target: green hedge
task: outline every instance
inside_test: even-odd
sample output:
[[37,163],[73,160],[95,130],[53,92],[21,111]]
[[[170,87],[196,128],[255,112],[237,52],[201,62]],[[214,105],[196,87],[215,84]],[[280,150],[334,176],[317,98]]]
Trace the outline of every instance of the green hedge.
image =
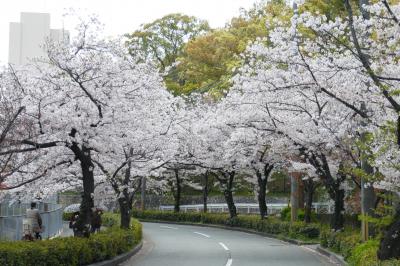
[[352,255],[352,251],[356,248],[355,247],[361,243],[361,238],[360,231],[352,231],[346,230],[343,232],[334,232],[328,229],[321,232],[321,246],[329,249],[343,256],[346,260]]
[[[281,218],[280,216],[281,220],[286,221],[290,221],[291,219],[291,207],[286,207],[280,212]],[[305,213],[306,212],[302,209],[298,209],[298,221],[304,221]],[[311,211],[311,217],[310,217],[312,222],[317,222],[317,213],[316,215],[315,211]]]
[[348,230],[340,232],[334,232],[327,230],[323,230],[320,237],[321,239],[321,246],[329,249],[336,253],[342,255],[345,259],[352,266],[400,266],[400,260],[383,261],[378,261],[377,255],[377,251],[379,247],[379,240],[375,239],[370,240],[364,243],[361,242],[361,238],[360,231]]
[[254,230],[260,232],[287,237],[300,239],[306,241],[315,241],[319,236],[320,230],[318,225],[314,224],[306,224],[303,222],[298,222],[291,224],[290,222],[282,221],[276,218],[270,217],[262,221],[258,216],[253,215],[239,216],[231,220],[227,214],[195,213],[179,213],[155,211],[133,211],[133,216],[139,219],[178,222],[184,222],[208,224],[231,226]]
[[70,221],[72,217],[72,214],[74,213],[70,212],[63,212],[63,218],[62,216],[63,221]]
[[379,241],[377,240],[370,240],[357,246],[355,248],[352,253],[352,254],[349,258],[349,263],[350,265],[359,266],[398,266],[400,265],[400,261],[398,260],[393,260],[381,262],[378,261],[377,255],[377,251],[379,247]]
[[103,216],[103,225],[107,226],[107,229],[99,233],[93,234],[88,238],[78,238],[70,237],[32,242],[18,241],[4,241],[0,242],[0,265],[9,266],[41,266],[74,265],[87,265],[93,263],[110,259],[118,255],[129,251],[142,240],[142,225],[136,220],[132,220],[132,226],[130,230],[124,230],[119,228],[119,215],[106,213]]

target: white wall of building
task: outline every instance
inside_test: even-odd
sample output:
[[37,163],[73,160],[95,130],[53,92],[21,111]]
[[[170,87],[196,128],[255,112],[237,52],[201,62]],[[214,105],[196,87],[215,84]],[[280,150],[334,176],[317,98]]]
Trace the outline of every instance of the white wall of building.
[[20,61],[21,55],[21,27],[20,23],[12,22],[11,24],[10,22],[9,41],[9,50],[8,61],[13,64],[20,65],[21,63],[21,59]]
[[10,22],[9,43],[9,63],[17,66],[27,64],[31,59],[45,57],[45,53],[43,46],[47,38],[50,38],[55,41],[69,41],[69,32],[62,29],[50,29],[50,14],[44,13],[21,13],[20,22]]

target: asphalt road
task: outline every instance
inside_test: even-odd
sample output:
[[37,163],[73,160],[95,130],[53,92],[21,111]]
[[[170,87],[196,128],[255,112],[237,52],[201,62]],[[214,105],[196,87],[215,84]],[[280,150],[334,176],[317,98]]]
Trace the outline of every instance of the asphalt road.
[[296,246],[282,241],[253,234],[214,228],[193,226],[152,223],[143,223],[144,227],[144,245],[139,253],[126,262],[121,265],[126,266],[240,266],[259,266],[263,265],[284,266],[299,266],[334,265],[325,258],[307,247]]

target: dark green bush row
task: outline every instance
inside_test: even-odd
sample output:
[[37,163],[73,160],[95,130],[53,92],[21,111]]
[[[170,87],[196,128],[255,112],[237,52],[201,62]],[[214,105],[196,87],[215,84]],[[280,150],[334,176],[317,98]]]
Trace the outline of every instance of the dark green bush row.
[[321,232],[321,246],[322,246],[342,255],[349,264],[349,265],[360,266],[400,266],[400,261],[398,260],[385,261],[385,262],[378,261],[377,255],[377,251],[379,247],[379,240],[376,239],[370,240],[364,243],[361,243],[360,230],[354,231],[345,230],[344,232],[334,232],[325,230]]
[[357,246],[356,246],[352,253],[351,257],[349,259],[349,263],[350,265],[359,266],[400,266],[400,260],[396,260],[384,261],[385,262],[378,261],[377,255],[377,251],[379,247],[379,241],[377,240],[370,240]]
[[293,224],[289,222],[279,220],[279,219],[272,217],[262,220],[257,216],[250,215],[246,216],[239,216],[231,220],[227,214],[196,213],[179,213],[155,211],[137,211],[133,211],[133,216],[140,219],[165,221],[198,223],[231,226],[254,230],[260,232],[279,235],[294,238],[305,240],[310,240],[318,238],[320,230],[318,225],[314,224],[306,224],[302,222],[297,222]]
[[120,254],[127,252],[140,242],[142,237],[142,226],[137,220],[133,220],[131,230],[124,230],[119,228],[119,216],[115,214],[110,214],[106,213],[103,217],[103,225],[107,226],[107,229],[99,233],[91,235],[89,238],[78,238],[70,237],[32,242],[18,241],[11,242],[7,241],[0,242],[0,265],[9,266],[31,266],[87,265],[93,263],[110,259]]
[[[281,212],[281,220],[286,221],[290,221],[291,219],[291,207],[285,207]],[[302,209],[298,209],[298,221],[304,221],[305,213],[306,212]],[[315,212],[316,211],[311,211],[311,220],[312,222],[316,222],[317,220],[317,216]]]
[[333,232],[329,230],[323,230],[320,237],[321,241],[321,246],[329,249],[343,256],[347,260],[352,254],[353,249],[359,244],[361,243],[360,231],[351,231],[337,232]]

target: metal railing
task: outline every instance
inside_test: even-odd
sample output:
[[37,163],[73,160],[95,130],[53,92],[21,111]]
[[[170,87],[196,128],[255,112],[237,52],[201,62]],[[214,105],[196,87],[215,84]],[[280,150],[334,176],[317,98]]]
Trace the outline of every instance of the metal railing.
[[[237,203],[235,205],[238,213],[247,214],[259,214],[259,208],[258,204],[252,203]],[[333,204],[329,203],[313,203],[312,208],[317,213],[333,213]],[[223,213],[228,212],[228,207],[226,203],[220,203],[218,204],[208,204],[207,207],[208,212],[213,213]],[[285,203],[271,203],[267,205],[267,210],[268,214],[277,214],[281,212],[285,208],[289,205]],[[203,210],[203,205],[199,204],[197,205],[181,205],[179,209],[183,212],[199,212]],[[174,210],[174,206],[164,206],[166,205],[158,207],[162,211],[170,211]]]
[[[26,209],[30,208],[30,204],[26,203],[8,205],[8,203],[2,203],[0,206],[0,240],[20,240],[23,235],[23,220],[25,217]],[[63,224],[62,217],[63,209],[61,205],[53,203],[39,203],[38,206],[42,220],[42,223],[44,227],[44,231],[41,233],[42,239],[50,238],[56,236],[60,234],[63,228]]]

